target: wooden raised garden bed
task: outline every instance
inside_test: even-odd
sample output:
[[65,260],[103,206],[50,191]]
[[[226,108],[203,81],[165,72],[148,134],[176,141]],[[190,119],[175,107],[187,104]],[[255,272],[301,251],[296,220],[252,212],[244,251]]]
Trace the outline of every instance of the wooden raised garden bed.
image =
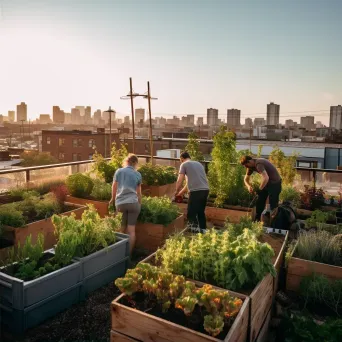
[[164,226],[161,224],[146,223],[142,223],[138,222],[136,226],[136,243],[135,247],[139,249],[143,249],[151,253],[155,252],[158,248],[162,246],[167,238],[171,235],[177,232],[181,232],[184,227],[184,215],[181,215],[168,225]]
[[109,202],[110,201],[101,201],[97,200],[80,198],[68,195],[66,200],[70,203],[77,204],[77,205],[86,206],[87,204],[91,204],[94,206],[101,218],[103,218],[109,214],[108,210]]
[[146,185],[142,184],[142,193],[144,196],[155,197],[161,197],[166,196],[170,198],[174,196],[176,189],[176,181],[175,183],[158,186]]
[[[43,234],[44,238],[44,248],[49,249],[53,247],[56,243],[56,238],[54,232],[54,227],[50,218],[45,219],[30,223],[22,227],[17,228],[6,226],[4,228],[3,238],[4,238],[12,242],[14,247],[18,247],[19,242],[21,246],[23,246],[28,236],[31,235],[33,245],[36,241],[39,234]],[[79,219],[86,208],[86,207],[79,205],[66,202],[65,204],[69,210],[59,215],[68,216],[74,213],[77,219]]]
[[322,275],[329,279],[334,280],[342,279],[342,267],[306,260],[298,258],[291,256],[288,263],[287,267],[286,290],[295,292],[299,290],[301,281],[305,278],[313,274]]
[[[249,341],[254,342],[259,334],[261,330],[272,305],[278,284],[279,278],[278,273],[281,268],[283,260],[288,237],[288,232],[286,236],[277,234],[266,234],[266,233],[261,236],[260,241],[269,243],[272,248],[274,249],[275,255],[272,259],[274,265],[277,271],[277,277],[273,278],[271,274],[267,274],[256,286],[252,291],[241,291],[250,298],[250,310],[249,333]],[[141,262],[154,263],[154,253]],[[197,282],[192,279],[188,279],[195,282]]]
[[[184,326],[151,314],[134,309],[124,304],[125,298],[125,294],[121,295],[112,302],[111,309],[112,322],[111,325],[111,342],[137,341],[152,342],[156,341],[161,342],[188,342],[192,341],[201,342],[209,341],[216,342],[222,341],[229,342],[245,342],[247,338],[249,313],[249,298],[245,295],[229,291],[230,294],[243,300],[243,304],[231,327],[223,339],[214,338],[204,333],[196,331]],[[203,286],[205,284],[198,282],[194,282],[199,286]]]
[[[223,226],[228,217],[231,223],[239,223],[241,218],[251,214],[254,218],[254,209],[250,208],[240,207],[236,207],[232,206],[229,208],[219,208],[210,206],[206,206],[205,212],[207,221],[212,223],[216,226]],[[177,203],[178,207],[181,209],[185,216],[187,215],[187,203]]]

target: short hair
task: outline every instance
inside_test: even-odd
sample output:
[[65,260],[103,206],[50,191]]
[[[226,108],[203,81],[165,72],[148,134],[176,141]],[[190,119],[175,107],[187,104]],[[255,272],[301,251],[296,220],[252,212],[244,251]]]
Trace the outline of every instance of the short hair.
[[124,159],[123,163],[123,167],[128,166],[134,166],[138,164],[138,159],[136,155],[134,154],[130,154]]
[[241,156],[240,163],[241,165],[245,165],[246,164],[254,158],[250,157],[252,156],[246,155],[242,157]]
[[191,159],[190,154],[186,151],[185,151],[181,153],[180,158],[185,159]]

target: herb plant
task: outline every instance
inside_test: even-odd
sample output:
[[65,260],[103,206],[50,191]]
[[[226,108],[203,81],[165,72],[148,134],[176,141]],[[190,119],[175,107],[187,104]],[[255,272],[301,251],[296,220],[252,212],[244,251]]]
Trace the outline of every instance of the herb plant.
[[158,165],[153,165],[149,163],[143,165],[138,169],[142,177],[142,184],[151,186],[155,185],[156,186],[160,186],[175,183],[177,179],[177,172],[174,167]]
[[306,185],[305,184],[304,189],[301,193],[301,204],[302,208],[309,210],[314,210],[319,209],[323,206],[325,205],[325,196],[324,198],[325,193],[323,189],[321,188],[317,188],[313,186]]
[[94,185],[93,189],[90,195],[90,198],[100,201],[108,201],[111,199],[112,193],[112,188],[111,184],[107,183],[104,182],[98,179],[94,179],[93,181]]
[[237,315],[242,305],[241,299],[232,297],[227,291],[213,289],[211,285],[205,285],[200,288],[196,287],[194,283],[185,280],[184,276],[177,276],[165,270],[143,263],[139,263],[135,269],[128,270],[124,278],[119,278],[114,282],[124,294],[131,296],[136,293],[143,292],[147,295],[149,300],[156,300],[160,306],[163,313],[174,307],[183,311],[186,316],[192,316],[196,307],[201,307],[200,311],[204,324],[204,328],[211,336],[216,336],[223,330],[224,326],[231,323],[231,319]]
[[161,265],[172,273],[184,275],[193,279],[211,283],[215,285],[233,290],[254,287],[269,271],[274,276],[277,274],[271,260],[275,251],[266,243],[262,243],[258,242],[254,233],[248,229],[244,229],[243,233],[233,240],[227,230],[222,232],[214,230],[209,230],[203,234],[198,234],[191,236],[177,235],[169,238],[166,242],[163,248],[158,250],[155,257],[161,262]]
[[327,222],[335,219],[335,212],[331,211],[327,212],[324,212],[319,210],[315,210],[308,219],[305,220],[305,224],[306,228],[310,228],[317,227],[317,224],[323,223],[327,223]]
[[291,185],[282,185],[282,190],[280,194],[280,198],[281,202],[290,202],[293,207],[297,208],[300,206],[301,198],[300,192],[295,188]]
[[88,176],[84,174],[80,173],[76,173],[76,174],[71,175],[66,179],[66,183],[69,193],[73,196],[81,198],[88,198],[90,195],[93,189],[94,185],[93,180]]
[[192,160],[202,162],[204,161],[204,157],[201,151],[200,150],[200,142],[198,141],[198,137],[195,132],[191,132],[188,136],[188,142],[185,148],[185,152],[186,150],[190,155]]
[[165,196],[163,197],[143,197],[142,201],[140,214],[138,218],[138,221],[143,223],[147,222],[148,223],[161,224],[166,226],[175,220],[180,214],[180,210],[177,205],[173,204],[171,200]]
[[235,239],[236,238],[244,233],[244,229],[247,229],[253,232],[257,238],[258,237],[261,236],[264,230],[263,229],[263,223],[261,222],[254,222],[251,217],[246,215],[247,216],[241,217],[240,222],[236,224],[231,224],[228,219],[225,224],[225,228],[228,232],[231,239]]

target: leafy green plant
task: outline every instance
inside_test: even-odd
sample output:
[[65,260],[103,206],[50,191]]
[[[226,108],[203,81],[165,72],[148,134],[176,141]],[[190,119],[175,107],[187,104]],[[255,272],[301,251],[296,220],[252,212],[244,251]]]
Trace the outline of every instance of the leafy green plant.
[[7,205],[4,205],[0,206],[0,224],[17,228],[25,225],[25,220],[20,211],[16,209],[12,206]]
[[298,208],[300,205],[301,197],[300,192],[291,185],[283,185],[282,188],[282,190],[280,194],[280,198],[281,202],[290,202],[293,207]]
[[317,224],[322,223],[327,223],[327,222],[335,219],[335,212],[329,211],[331,212],[324,212],[319,210],[315,210],[308,219],[305,220],[305,225],[308,229],[309,228],[317,227]]
[[71,175],[66,179],[66,183],[69,193],[73,196],[81,198],[88,198],[90,195],[93,189],[94,185],[93,180],[88,176],[84,174],[80,173],[76,173],[76,174]]
[[[86,256],[109,245],[113,244],[116,240],[116,231],[119,231],[121,227],[121,215],[110,217],[100,218],[93,205],[88,205],[88,209],[83,212],[81,220],[77,220],[73,214],[69,216],[62,216],[56,215],[52,216],[52,221],[55,227],[55,233],[59,241],[65,242],[69,241],[70,251],[68,254],[79,257]],[[59,260],[64,257],[61,250],[58,250],[61,248],[57,243],[56,250],[56,255]]]
[[110,161],[106,161],[102,155],[96,152],[93,156],[94,161],[92,171],[93,172],[107,183],[112,183],[114,175],[117,169],[121,168],[124,160],[128,155],[128,151],[126,145],[122,144],[121,145],[120,149],[117,149],[116,145],[114,142],[111,151],[111,157]]
[[151,186],[153,185],[158,186],[175,183],[177,179],[177,172],[174,167],[158,165],[153,165],[149,163],[143,165],[138,169],[142,177],[142,184]]
[[236,224],[232,224],[229,222],[229,218],[227,218],[227,220],[225,224],[225,228],[228,232],[230,237],[234,239],[243,234],[245,228],[251,231],[258,237],[263,233],[263,223],[261,222],[254,222],[251,217],[246,215],[247,216],[241,217],[240,222]]
[[147,222],[148,223],[161,224],[166,226],[175,220],[180,214],[180,210],[177,205],[173,204],[171,200],[165,196],[163,197],[143,197],[142,201],[140,214],[138,218],[138,221],[143,223]]
[[266,243],[260,243],[253,232],[245,228],[243,233],[233,240],[226,229],[222,232],[214,230],[209,230],[205,233],[192,236],[177,235],[169,238],[166,242],[163,248],[158,250],[156,256],[157,260],[160,261],[162,266],[171,272],[216,285],[234,290],[239,289],[253,287],[269,272],[275,277],[276,272],[271,260],[275,251]]
[[[172,307],[182,310],[186,316],[192,316],[197,305],[200,307],[205,330],[212,336],[216,336],[223,330],[224,326],[229,324],[231,319],[237,315],[242,305],[241,299],[232,297],[228,291],[214,289],[209,285],[205,285],[201,288],[197,287],[193,282],[185,281],[185,277],[174,275],[166,270],[144,263],[139,263],[135,269],[128,270],[124,278],[119,278],[114,282],[122,292],[131,297],[136,293],[143,292],[148,296],[148,300],[152,301],[156,300],[164,314]],[[130,301],[134,301],[134,296]]]
[[190,155],[192,160],[202,162],[204,161],[204,157],[201,151],[200,150],[200,142],[198,141],[198,137],[195,132],[191,132],[188,136],[188,142],[186,146],[184,151],[187,151]]
[[320,305],[325,305],[334,311],[338,316],[342,311],[342,280],[335,280],[329,281],[325,276],[313,274],[312,276],[306,277],[303,279],[300,285],[300,293],[305,299],[305,305],[309,304]]
[[342,257],[340,247],[338,241],[334,240],[334,236],[329,233],[325,231],[316,231],[305,233],[300,235],[293,253],[294,256],[302,259],[314,261],[332,265],[341,266],[342,264]]
[[92,191],[90,195],[91,198],[97,200],[102,201],[106,201],[111,199],[112,193],[112,188],[111,184],[107,183],[104,182],[98,179],[94,179],[93,182],[94,182],[94,186]]

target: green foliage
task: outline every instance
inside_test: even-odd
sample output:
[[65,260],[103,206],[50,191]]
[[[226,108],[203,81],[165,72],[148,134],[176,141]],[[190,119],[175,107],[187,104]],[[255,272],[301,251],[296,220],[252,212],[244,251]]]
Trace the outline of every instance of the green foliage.
[[33,189],[41,195],[47,194],[55,188],[59,187],[60,186],[64,186],[65,184],[65,180],[58,179],[56,180],[50,181],[39,184],[33,188]]
[[303,279],[300,285],[300,293],[305,299],[306,304],[325,305],[334,311],[338,316],[341,312],[342,306],[342,280],[335,280],[329,281],[325,276],[321,275],[317,275],[313,274],[312,276],[306,277]]
[[120,149],[117,149],[115,143],[113,143],[111,153],[111,157],[110,161],[106,161],[102,155],[96,152],[93,156],[94,161],[92,171],[93,172],[107,183],[112,183],[114,175],[117,169],[121,168],[123,164],[124,159],[128,156],[128,153],[126,145],[122,144]]
[[323,189],[324,188],[317,188],[314,186],[304,185],[304,189],[301,193],[301,205],[304,209],[311,210],[315,210],[320,208],[325,205],[325,196],[324,198],[325,193]]
[[94,185],[93,180],[88,176],[84,174],[80,173],[76,173],[76,174],[71,175],[66,179],[66,183],[69,193],[73,196],[81,198],[88,198],[90,195],[93,189]]
[[303,234],[299,236],[297,244],[293,254],[296,257],[307,260],[315,261],[331,265],[342,266],[342,258],[341,251],[339,243],[335,240],[333,235],[325,231],[318,231],[316,232],[310,232]]
[[282,186],[282,190],[280,194],[280,201],[283,202],[290,202],[293,207],[297,208],[300,206],[301,198],[300,192],[297,190],[291,185],[287,185],[286,184]]
[[68,255],[80,257],[86,256],[109,245],[113,244],[116,240],[116,232],[121,228],[121,215],[110,217],[100,218],[100,217],[95,209],[92,205],[88,205],[88,209],[83,212],[81,220],[75,219],[75,215],[63,216],[53,215],[52,220],[55,227],[55,233],[58,239],[58,242],[56,248],[56,257],[59,262],[63,264],[64,263],[65,251],[69,249]]
[[161,224],[166,226],[172,222],[180,215],[180,211],[177,205],[173,204],[171,200],[165,196],[163,197],[143,197],[142,200],[141,211],[138,220],[143,223],[147,222],[148,223]]
[[233,240],[226,229],[222,232],[214,230],[210,230],[203,234],[198,234],[191,236],[178,235],[171,237],[166,241],[165,246],[157,251],[156,259],[160,260],[162,266],[171,272],[205,282],[213,283],[215,285],[233,290],[247,288],[254,286],[269,272],[275,277],[276,272],[272,262],[274,251],[268,244],[258,242],[255,235],[252,231],[245,229],[242,234]]
[[47,152],[29,151],[25,151],[27,152],[23,152],[20,156],[20,159],[22,159],[21,166],[26,167],[37,166],[53,164],[57,164],[58,160],[52,156]]
[[331,211],[327,212],[324,212],[319,210],[315,210],[308,219],[305,220],[305,224],[306,228],[313,228],[317,227],[317,224],[322,223],[328,223],[326,222],[336,219],[335,212]]
[[245,228],[253,232],[256,236],[257,237],[261,236],[264,230],[263,229],[263,223],[261,222],[254,222],[251,217],[246,215],[247,216],[241,217],[241,218],[239,223],[235,224],[233,224],[229,223],[229,219],[228,218],[225,224],[225,229],[228,231],[229,235],[232,239],[236,239],[239,236],[243,234]]
[[135,269],[128,270],[124,278],[119,278],[114,282],[122,292],[131,297],[135,293],[140,292],[144,292],[150,301],[156,301],[161,308],[162,312],[166,312],[172,306],[183,311],[186,316],[191,316],[196,306],[200,305],[204,320],[204,328],[211,336],[217,336],[223,329],[225,324],[230,324],[229,320],[237,315],[242,305],[241,299],[232,297],[228,291],[214,289],[209,285],[205,285],[200,288],[193,283],[185,280],[184,276],[176,276],[166,270],[144,263],[139,263]]
[[270,154],[269,159],[272,164],[277,168],[280,175],[282,179],[282,183],[285,185],[292,185],[296,178],[297,176],[298,178],[297,172],[295,168],[296,164],[297,157],[296,153],[291,156],[287,157],[281,149],[277,146],[276,145]]
[[153,165],[148,163],[141,166],[138,171],[139,171],[142,177],[142,184],[151,186],[153,185],[158,186],[175,183],[177,179],[177,171],[174,167],[158,165]]
[[294,314],[286,318],[278,329],[278,334],[283,339],[279,341],[290,342],[336,342],[342,340],[342,319],[329,319],[322,324],[319,324],[310,317],[306,315],[300,314]]
[[96,180],[93,180],[94,186],[92,191],[90,195],[90,197],[96,200],[102,201],[106,201],[111,199],[112,193],[112,188],[111,184],[107,183],[104,182],[98,179],[94,179]]
[[186,150],[190,155],[192,160],[202,162],[204,161],[204,157],[201,151],[200,150],[200,143],[198,140],[198,136],[193,132],[191,132],[188,136],[188,142],[185,148],[185,152]]
[[19,211],[14,208],[7,205],[3,205],[1,206],[0,207],[0,224],[17,228],[25,225],[25,221],[22,215],[22,212]]

